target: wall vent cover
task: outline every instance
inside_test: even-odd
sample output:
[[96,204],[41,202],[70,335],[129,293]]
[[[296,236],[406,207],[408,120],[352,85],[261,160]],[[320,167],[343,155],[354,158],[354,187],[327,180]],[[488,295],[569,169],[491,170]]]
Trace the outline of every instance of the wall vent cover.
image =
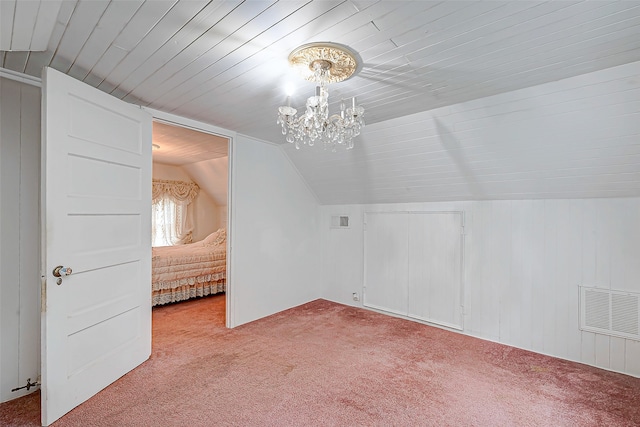
[[349,216],[347,215],[332,215],[331,218],[331,223],[330,227],[333,228],[349,228]]
[[587,331],[637,340],[640,340],[640,294],[597,288],[580,286],[580,329]]

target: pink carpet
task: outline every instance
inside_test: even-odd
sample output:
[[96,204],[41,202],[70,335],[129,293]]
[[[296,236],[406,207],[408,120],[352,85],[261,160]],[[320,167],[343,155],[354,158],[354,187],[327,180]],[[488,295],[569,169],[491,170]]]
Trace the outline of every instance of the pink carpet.
[[[220,295],[154,309],[154,335],[153,354],[150,360],[56,422],[54,426],[317,426],[391,425],[402,426],[640,426],[640,379],[560,360],[364,310],[318,300],[232,330],[224,329],[224,296]],[[40,401],[36,394],[0,406],[0,424],[34,426],[38,416],[31,413]]]

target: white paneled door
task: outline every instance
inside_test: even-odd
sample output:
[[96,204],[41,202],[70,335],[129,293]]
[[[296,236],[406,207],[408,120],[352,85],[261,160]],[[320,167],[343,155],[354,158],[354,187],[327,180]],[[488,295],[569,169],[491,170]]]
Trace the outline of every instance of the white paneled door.
[[388,212],[386,213],[367,213],[365,217],[365,285],[363,302],[365,306],[457,329],[462,329],[462,241],[463,221],[461,212]]
[[47,426],[147,359],[151,351],[151,256],[150,233],[151,191],[151,116],[138,107],[128,104],[54,70],[46,68],[43,80],[43,179],[45,247],[42,340],[42,423]]

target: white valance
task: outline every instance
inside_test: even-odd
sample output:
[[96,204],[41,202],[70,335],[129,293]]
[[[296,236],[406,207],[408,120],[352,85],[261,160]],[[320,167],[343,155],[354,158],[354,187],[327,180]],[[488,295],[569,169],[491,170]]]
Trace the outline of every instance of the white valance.
[[194,226],[192,204],[199,192],[199,186],[192,182],[165,180],[152,180],[152,246],[170,246],[191,243]]
[[199,187],[196,183],[170,180],[158,180],[154,179],[152,182],[152,202],[155,203],[164,197],[168,197],[177,203],[181,203],[190,204],[197,196],[199,191]]

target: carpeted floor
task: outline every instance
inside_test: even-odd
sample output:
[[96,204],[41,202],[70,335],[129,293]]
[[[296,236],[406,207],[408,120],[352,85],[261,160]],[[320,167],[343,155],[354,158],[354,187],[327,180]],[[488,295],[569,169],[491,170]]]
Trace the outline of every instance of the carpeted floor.
[[[640,426],[640,379],[560,360],[364,310],[318,300],[232,330],[224,328],[224,296],[220,295],[154,309],[154,339],[151,359],[56,422],[56,426],[346,426]],[[39,396],[35,394],[0,406],[0,425],[38,425]]]

